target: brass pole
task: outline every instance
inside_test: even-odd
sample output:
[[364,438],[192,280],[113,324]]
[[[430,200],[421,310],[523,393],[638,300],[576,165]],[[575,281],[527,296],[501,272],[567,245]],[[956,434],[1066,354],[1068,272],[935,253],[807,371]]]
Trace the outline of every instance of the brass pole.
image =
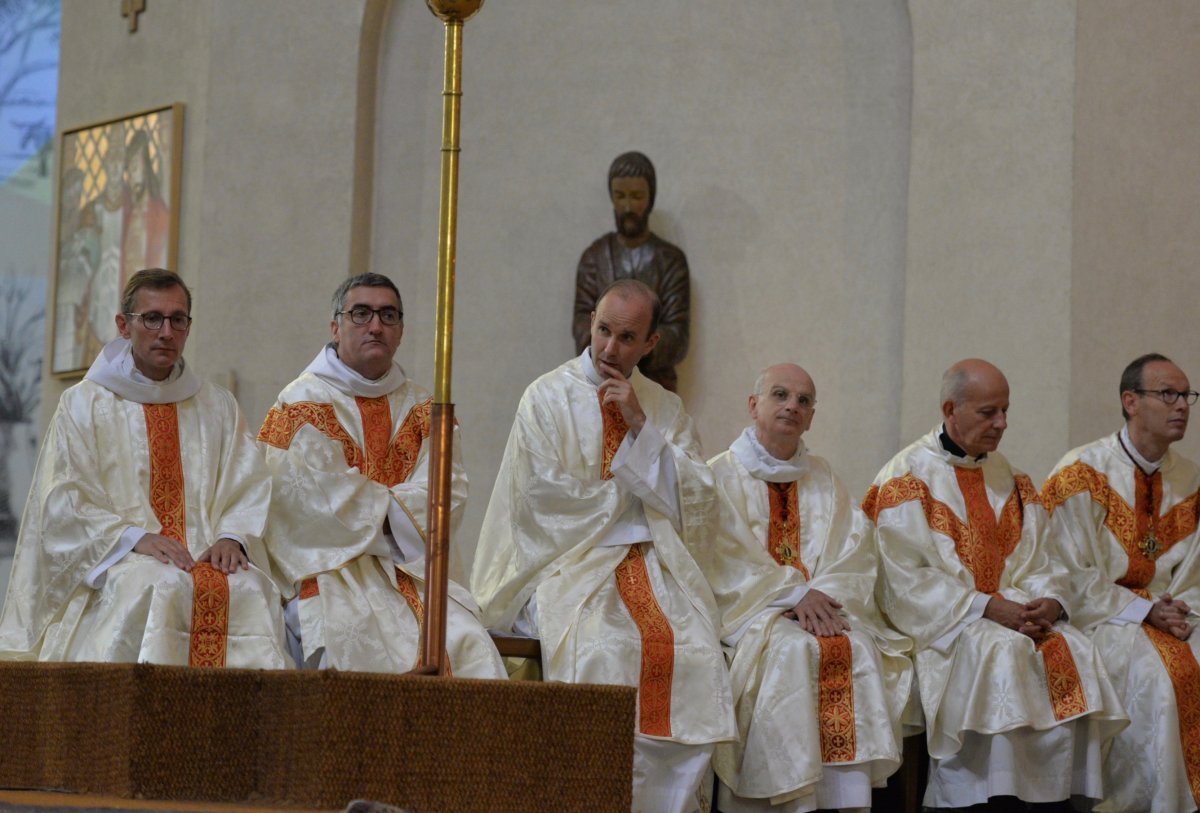
[[484,0],[426,0],[430,10],[445,23],[443,108],[436,331],[435,336],[435,388],[431,424],[431,453],[430,457],[426,569],[425,618],[422,630],[422,660],[425,672],[445,676],[449,665],[445,649],[449,566],[449,542],[454,409],[451,398],[454,287],[455,283],[459,132],[463,23],[479,9]]

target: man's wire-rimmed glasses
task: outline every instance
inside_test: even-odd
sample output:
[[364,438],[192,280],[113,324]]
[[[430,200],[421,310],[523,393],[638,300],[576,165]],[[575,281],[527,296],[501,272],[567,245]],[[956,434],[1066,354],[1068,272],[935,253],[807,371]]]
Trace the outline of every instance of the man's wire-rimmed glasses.
[[161,313],[154,311],[143,313],[128,312],[124,314],[128,317],[138,317],[147,330],[155,331],[161,329],[164,321],[168,321],[175,332],[184,332],[189,328],[193,318],[184,314],[174,314],[168,317]]

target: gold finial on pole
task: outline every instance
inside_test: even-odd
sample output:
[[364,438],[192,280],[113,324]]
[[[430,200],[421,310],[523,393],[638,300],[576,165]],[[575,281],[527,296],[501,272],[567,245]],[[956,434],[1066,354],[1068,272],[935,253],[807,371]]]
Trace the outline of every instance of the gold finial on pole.
[[460,100],[461,96],[462,24],[480,9],[485,0],[426,0],[428,7],[445,25],[444,74],[437,301],[435,337],[435,390],[431,421],[431,454],[430,459],[425,597],[426,603],[425,621],[422,632],[422,660],[426,672],[444,676],[449,665],[445,649],[449,563],[450,495],[454,414],[451,392],[454,287],[455,281]]

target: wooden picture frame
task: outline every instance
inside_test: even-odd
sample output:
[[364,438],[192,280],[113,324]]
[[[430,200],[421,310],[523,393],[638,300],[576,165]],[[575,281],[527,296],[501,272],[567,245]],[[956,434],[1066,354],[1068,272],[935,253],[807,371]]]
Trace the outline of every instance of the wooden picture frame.
[[105,344],[117,336],[115,320],[125,282],[134,271],[149,267],[177,267],[184,104],[165,106],[60,132],[56,189],[57,219],[50,326],[52,332],[50,374],[58,378],[77,377],[85,372]]

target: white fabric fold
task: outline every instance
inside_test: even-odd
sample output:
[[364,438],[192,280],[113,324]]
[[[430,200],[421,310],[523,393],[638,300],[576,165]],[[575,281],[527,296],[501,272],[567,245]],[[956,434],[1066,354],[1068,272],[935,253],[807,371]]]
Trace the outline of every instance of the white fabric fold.
[[202,382],[186,365],[182,357],[176,363],[172,371],[164,381],[156,382],[141,374],[136,368],[132,355],[132,344],[130,340],[118,337],[105,345],[85,375],[85,379],[93,381],[123,398],[142,404],[158,404],[175,403],[193,397],[199,392]]
[[332,386],[345,395],[373,398],[387,395],[399,388],[407,379],[402,367],[393,360],[387,373],[379,378],[372,380],[366,378],[349,367],[338,357],[336,347],[331,343],[323,348],[306,368],[304,372],[311,373]]

